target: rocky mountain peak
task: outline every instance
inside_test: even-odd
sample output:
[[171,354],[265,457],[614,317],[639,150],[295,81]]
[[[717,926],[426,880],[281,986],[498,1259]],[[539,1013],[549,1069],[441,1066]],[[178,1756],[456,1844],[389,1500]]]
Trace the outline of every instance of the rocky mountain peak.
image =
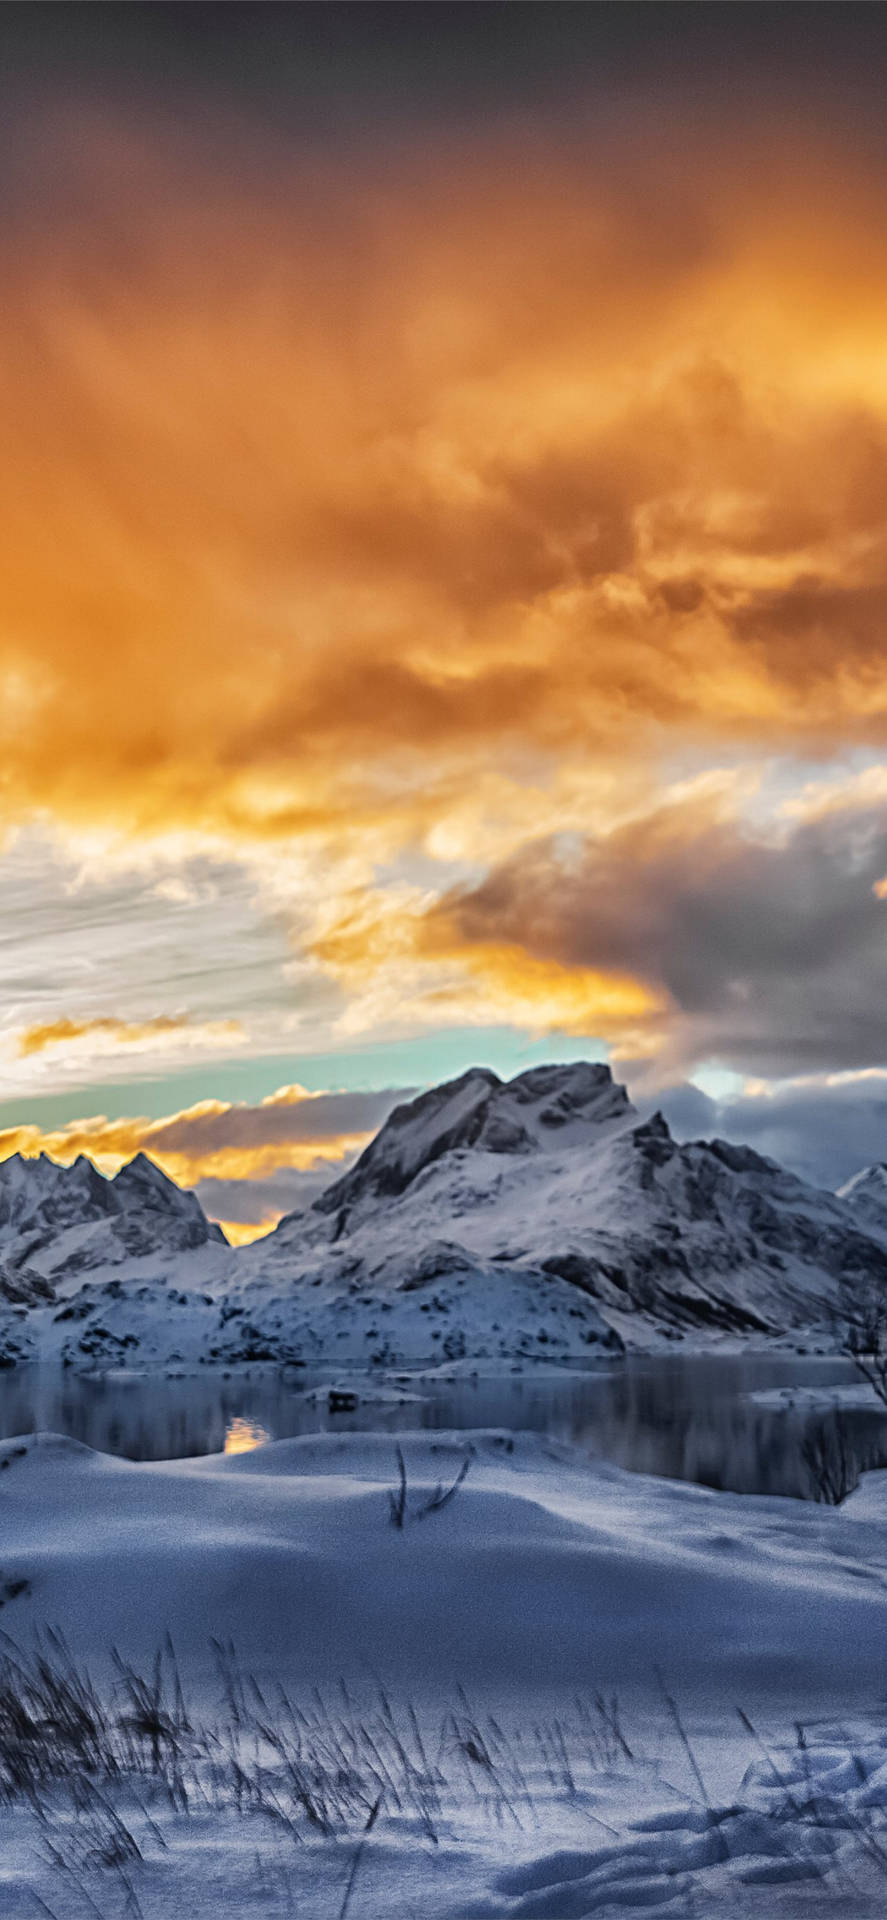
[[116,1197],[123,1202],[132,1200],[140,1204],[154,1205],[163,1204],[179,1208],[182,1201],[191,1198],[141,1150],[134,1158],[118,1170],[111,1183]]
[[837,1190],[840,1198],[851,1198],[868,1190],[887,1191],[887,1163],[880,1162],[870,1165],[862,1169],[855,1174]]
[[490,1069],[476,1068],[425,1093],[395,1109],[353,1168],[315,1201],[315,1210],[329,1214],[368,1197],[398,1196],[426,1169],[456,1151],[473,1149],[480,1153],[514,1156],[529,1155],[588,1144],[606,1129],[634,1115],[624,1088],[613,1081],[609,1067],[600,1063],[579,1062],[532,1067],[505,1083]]
[[862,1169],[838,1189],[838,1199],[848,1203],[866,1230],[876,1232],[881,1236],[887,1236],[887,1163],[876,1163]]
[[82,1220],[96,1219],[114,1210],[108,1196],[108,1183],[94,1165],[82,1154],[69,1166],[61,1165],[44,1152],[32,1159],[16,1154],[0,1164],[0,1225],[24,1228],[43,1222],[66,1226]]
[[15,1257],[21,1257],[21,1245],[42,1245],[68,1229],[105,1221],[127,1251],[150,1251],[151,1232],[167,1243],[171,1235],[178,1247],[199,1246],[209,1237],[225,1240],[221,1230],[210,1226],[195,1195],[183,1191],[142,1152],[109,1181],[84,1153],[67,1167],[43,1153],[31,1159],[17,1154],[0,1163],[0,1226],[16,1240]]

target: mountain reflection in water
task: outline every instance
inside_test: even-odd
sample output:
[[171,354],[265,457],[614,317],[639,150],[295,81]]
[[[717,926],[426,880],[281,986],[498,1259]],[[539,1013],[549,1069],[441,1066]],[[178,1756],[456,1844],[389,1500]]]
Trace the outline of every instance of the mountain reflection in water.
[[[758,1390],[784,1386],[830,1387],[854,1381],[853,1363],[840,1359],[777,1353],[636,1356],[584,1373],[528,1370],[489,1377],[422,1380],[386,1376],[385,1391],[422,1395],[403,1402],[368,1398],[350,1413],[330,1413],[326,1392],[308,1392],[345,1376],[256,1368],[225,1374],[215,1369],[180,1378],[116,1374],[84,1376],[50,1367],[15,1368],[0,1379],[0,1438],[42,1429],[66,1433],[97,1449],[137,1460],[191,1457],[213,1452],[243,1452],[275,1439],[313,1432],[493,1427],[541,1432],[626,1468],[743,1492],[810,1494],[810,1482],[801,1457],[801,1442],[811,1420],[810,1408],[759,1406],[751,1396]],[[868,1455],[887,1452],[887,1423],[874,1411],[848,1415]],[[359,1393],[378,1394],[379,1380],[351,1374],[347,1383]]]

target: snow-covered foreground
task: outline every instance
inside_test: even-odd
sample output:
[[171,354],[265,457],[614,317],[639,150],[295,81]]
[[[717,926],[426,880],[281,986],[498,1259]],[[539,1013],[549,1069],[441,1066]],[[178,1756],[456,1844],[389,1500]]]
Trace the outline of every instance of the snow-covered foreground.
[[[887,1903],[887,1490],[875,1475],[840,1512],[789,1500],[746,1498],[622,1473],[537,1437],[484,1433],[400,1435],[403,1471],[391,1435],[301,1437],[238,1456],[134,1465],[46,1434],[0,1447],[0,1594],[12,1665],[0,1677],[0,1781],[5,1792],[0,1915],[82,1916],[324,1916],[555,1917],[628,1912],[881,1915]],[[35,1666],[32,1648],[42,1632],[46,1666]],[[60,1628],[67,1651],[44,1637]]]

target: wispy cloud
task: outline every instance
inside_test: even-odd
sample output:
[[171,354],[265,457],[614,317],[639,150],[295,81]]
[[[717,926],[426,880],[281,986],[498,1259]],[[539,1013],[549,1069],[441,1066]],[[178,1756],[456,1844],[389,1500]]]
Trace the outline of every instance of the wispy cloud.
[[149,1050],[158,1045],[165,1048],[172,1039],[191,1046],[217,1048],[220,1043],[245,1040],[242,1024],[233,1019],[216,1022],[195,1023],[187,1016],[158,1015],[142,1021],[125,1020],[114,1016],[101,1016],[79,1020],[64,1016],[27,1026],[17,1036],[17,1051],[24,1058],[54,1050],[67,1050],[81,1041],[106,1042],[112,1047],[121,1046]]

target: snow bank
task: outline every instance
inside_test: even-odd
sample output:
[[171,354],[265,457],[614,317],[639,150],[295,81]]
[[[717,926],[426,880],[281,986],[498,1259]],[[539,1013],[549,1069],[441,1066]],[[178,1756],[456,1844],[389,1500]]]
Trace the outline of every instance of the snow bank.
[[[565,1920],[627,1913],[735,1913],[744,1920],[842,1912],[866,1920],[884,1913],[883,1826],[887,1818],[887,1727],[877,1724],[887,1629],[887,1475],[874,1475],[841,1512],[787,1500],[746,1498],[625,1474],[541,1438],[489,1431],[467,1434],[325,1434],[278,1442],[250,1454],[136,1466],[49,1433],[0,1445],[2,1626],[21,1647],[47,1626],[61,1627],[73,1658],[112,1685],[111,1646],[150,1676],[155,1651],[171,1634],[192,1713],[187,1741],[198,1741],[204,1714],[223,1716],[207,1745],[213,1769],[183,1802],[151,1772],[149,1735],[138,1779],[40,1789],[51,1812],[54,1860],[31,1802],[7,1810],[0,1873],[0,1917],[25,1920],[35,1891],[59,1920],[139,1914],[155,1919],[339,1914],[352,1875],[355,1914],[398,1920]],[[239,1733],[235,1692],[222,1686],[209,1638],[234,1645],[253,1717]],[[339,1800],[329,1834],[305,1822],[304,1781]],[[296,1705],[281,1751],[254,1733],[258,1713],[274,1727],[283,1685]],[[800,1746],[789,1731],[773,1759],[764,1746],[798,1719],[808,1728]],[[239,1741],[248,1745],[247,1788],[231,1785]],[[734,1702],[755,1718],[742,1726]]]
[[[17,1635],[41,1622],[62,1624],[74,1650],[102,1656],[112,1644],[141,1656],[169,1633],[195,1673],[209,1670],[207,1635],[233,1640],[245,1665],[293,1684],[379,1676],[400,1689],[445,1692],[458,1679],[499,1700],[591,1687],[650,1697],[659,1667],[687,1702],[766,1704],[777,1677],[782,1700],[801,1716],[815,1703],[869,1699],[887,1641],[887,1532],[883,1525],[800,1502],[726,1495],[590,1464],[566,1448],[529,1435],[346,1434],[283,1440],[250,1454],[133,1465],[49,1435],[0,1447],[4,1577],[29,1582],[8,1615]],[[467,1456],[469,1473],[448,1506],[420,1520],[409,1517],[437,1487],[452,1483]],[[389,1522],[389,1494],[398,1487],[397,1443],[402,1449],[407,1479],[407,1520],[400,1531]]]

